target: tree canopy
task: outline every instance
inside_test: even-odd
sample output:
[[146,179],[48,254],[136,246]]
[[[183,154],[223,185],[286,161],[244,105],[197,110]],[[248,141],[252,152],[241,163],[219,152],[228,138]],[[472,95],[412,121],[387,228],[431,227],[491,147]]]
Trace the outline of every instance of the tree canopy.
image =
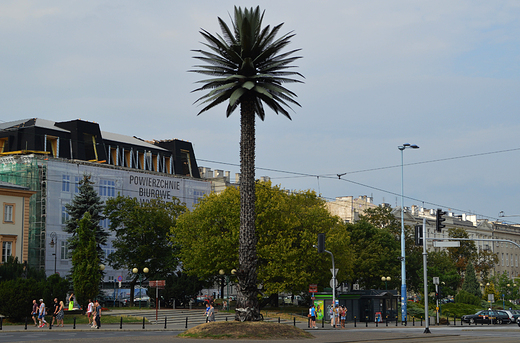
[[[299,293],[307,290],[310,283],[319,283],[321,288],[329,286],[331,264],[330,257],[326,254],[318,254],[313,245],[317,243],[317,233],[327,233],[327,249],[334,253],[336,265],[340,270],[338,278],[347,279],[352,273],[352,254],[349,248],[349,236],[343,225],[325,209],[323,200],[310,191],[290,193],[268,182],[259,182],[256,187],[257,209],[256,231],[258,235],[258,254],[259,260],[258,275],[262,290],[266,294],[285,292]],[[181,215],[173,232],[174,242],[180,245],[179,255],[185,272],[207,280],[218,275],[221,268],[228,275],[238,265],[239,205],[239,191],[234,188],[227,188],[224,192],[217,194],[213,193],[203,198],[193,211]]]
[[131,302],[133,301],[134,289],[139,274],[132,274],[132,269],[137,268],[141,271],[146,267],[150,271],[144,276],[149,279],[164,278],[177,269],[178,263],[176,256],[176,247],[170,239],[171,227],[176,225],[177,217],[186,211],[186,206],[176,198],[171,201],[165,202],[159,199],[154,199],[149,202],[140,202],[135,198],[119,196],[106,200],[105,214],[110,221],[110,230],[115,232],[115,238],[112,244],[116,250],[108,256],[109,262],[115,269],[123,269],[128,271],[129,275],[133,275],[131,283]]

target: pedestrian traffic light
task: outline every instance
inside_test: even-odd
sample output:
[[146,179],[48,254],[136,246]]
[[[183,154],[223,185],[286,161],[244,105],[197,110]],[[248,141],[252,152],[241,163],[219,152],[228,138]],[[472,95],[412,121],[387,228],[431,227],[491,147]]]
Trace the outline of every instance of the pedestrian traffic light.
[[440,299],[440,295],[439,292],[436,292],[435,295],[435,299]]
[[422,246],[423,244],[423,226],[421,225],[415,225],[415,245]]
[[321,253],[325,251],[325,234],[323,233],[319,233],[318,236],[318,253]]
[[442,217],[447,213],[439,209],[437,209],[436,214],[436,231],[440,233],[445,226],[443,223],[445,220],[446,219]]

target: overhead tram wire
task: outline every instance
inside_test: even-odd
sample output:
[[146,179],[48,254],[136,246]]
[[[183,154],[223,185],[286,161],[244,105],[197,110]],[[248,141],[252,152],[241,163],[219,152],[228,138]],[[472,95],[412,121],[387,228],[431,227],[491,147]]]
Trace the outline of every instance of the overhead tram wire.
[[[308,177],[319,178],[338,179],[345,182],[349,182],[357,185],[386,193],[397,196],[401,196],[400,194],[364,184],[354,181],[342,178],[344,175],[351,174],[389,169],[400,167],[400,165],[395,165],[391,166],[374,168],[336,174],[325,174],[321,175],[287,171],[283,170],[268,168],[257,167],[256,170],[261,170],[296,175],[296,177],[292,177],[290,178],[303,177]],[[452,160],[474,157],[496,154],[515,151],[519,151],[520,148],[512,148],[503,150],[452,157],[405,164],[407,166],[417,165]],[[454,207],[430,202],[423,200],[405,196],[406,199],[412,200],[420,203],[427,204],[437,207],[448,208],[463,213],[470,212],[483,218],[495,220],[497,216],[490,216],[456,208]],[[240,166],[239,164],[200,159],[198,159],[199,161],[236,166]]]

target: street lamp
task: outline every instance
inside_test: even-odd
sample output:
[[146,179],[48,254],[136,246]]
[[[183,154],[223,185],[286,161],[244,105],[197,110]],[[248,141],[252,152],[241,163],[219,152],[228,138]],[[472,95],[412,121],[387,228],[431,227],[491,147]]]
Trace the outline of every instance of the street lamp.
[[139,309],[141,309],[142,295],[142,282],[143,273],[147,274],[149,271],[149,270],[146,266],[145,268],[143,268],[142,273],[140,273],[138,268],[133,268],[132,271],[134,274],[138,274],[139,273],[140,288],[139,299]]
[[404,171],[403,152],[406,148],[417,149],[419,148],[419,146],[406,143],[401,146],[398,146],[398,148],[401,152],[401,316],[402,322],[405,322],[407,318],[407,292],[406,281],[405,258],[405,241],[404,218]]
[[54,270],[54,274],[56,274],[57,270],[56,271],[57,255],[57,234],[54,232],[53,231],[50,235],[51,239],[51,242],[49,243],[52,249],[53,247],[55,251],[53,255],[55,256]]
[[385,276],[381,277],[381,279],[384,283],[385,281],[385,289],[388,290],[387,282],[390,281],[391,281],[391,277],[383,277]]
[[[219,273],[221,277],[221,299],[226,299],[228,302],[229,305],[229,289],[230,277],[222,268],[221,270],[220,268]],[[224,297],[224,286],[226,286],[227,297]],[[236,271],[236,269],[232,269],[231,272],[232,275],[235,275]]]

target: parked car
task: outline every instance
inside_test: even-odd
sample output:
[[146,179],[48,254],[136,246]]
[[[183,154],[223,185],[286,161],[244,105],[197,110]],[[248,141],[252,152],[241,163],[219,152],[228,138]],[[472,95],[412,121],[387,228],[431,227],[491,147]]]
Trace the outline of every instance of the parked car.
[[462,320],[471,324],[478,323],[489,323],[498,324],[507,323],[511,323],[511,319],[510,319],[508,314],[503,311],[489,310],[484,310],[470,315],[466,315],[462,316]]
[[520,316],[520,314],[518,313],[514,313],[517,311],[511,310],[501,310],[506,313],[507,313],[512,323],[513,322],[517,322],[517,321]]

